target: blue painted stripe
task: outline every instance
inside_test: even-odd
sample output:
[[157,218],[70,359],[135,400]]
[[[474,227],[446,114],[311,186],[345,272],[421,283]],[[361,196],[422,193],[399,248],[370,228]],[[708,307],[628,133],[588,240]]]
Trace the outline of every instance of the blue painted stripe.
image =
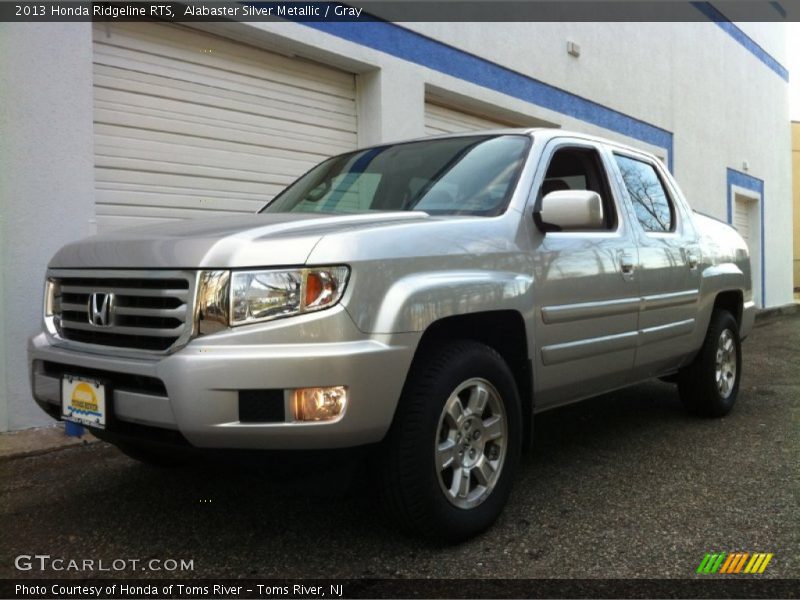
[[785,9],[780,3],[781,2],[774,1],[770,1],[769,3],[776,12],[781,15],[782,18],[786,19],[787,15],[787,13]]
[[672,132],[585,98],[550,85],[490,61],[402,27],[396,24],[373,19],[367,22],[303,22],[306,26],[472,83],[621,134],[667,150],[669,170],[673,165],[673,136]]
[[766,307],[765,266],[765,229],[764,208],[765,204],[764,187],[764,181],[752,176],[730,168],[727,168],[727,220],[729,224],[733,224],[733,202],[734,196],[733,185],[757,193],[760,197],[759,205],[760,213],[760,255],[761,273],[761,297],[762,307]]
[[734,24],[722,13],[708,2],[690,2],[693,6],[707,17],[747,50],[760,61],[786,81],[789,82],[789,74],[788,70],[742,30]]

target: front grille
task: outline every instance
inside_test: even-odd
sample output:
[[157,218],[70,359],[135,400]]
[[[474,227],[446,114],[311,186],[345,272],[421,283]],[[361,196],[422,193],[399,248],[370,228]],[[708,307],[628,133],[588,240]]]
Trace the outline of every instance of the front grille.
[[[190,273],[136,271],[128,273],[117,271],[100,274],[62,271],[51,274],[50,278],[56,285],[56,296],[53,304],[54,324],[60,336],[67,340],[89,344],[157,352],[167,352],[180,341],[186,341],[191,334],[192,320],[193,279]],[[108,312],[100,323],[92,319],[92,294],[110,294]]]

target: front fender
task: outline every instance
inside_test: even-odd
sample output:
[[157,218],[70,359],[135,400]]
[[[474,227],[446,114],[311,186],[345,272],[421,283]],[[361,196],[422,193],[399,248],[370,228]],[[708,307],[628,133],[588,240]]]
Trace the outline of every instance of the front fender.
[[510,309],[525,313],[525,306],[530,306],[534,278],[520,273],[483,270],[458,270],[454,271],[410,274],[394,282],[389,288],[374,311],[354,316],[357,326],[363,331],[374,333],[422,332],[434,322],[446,317],[480,312]]

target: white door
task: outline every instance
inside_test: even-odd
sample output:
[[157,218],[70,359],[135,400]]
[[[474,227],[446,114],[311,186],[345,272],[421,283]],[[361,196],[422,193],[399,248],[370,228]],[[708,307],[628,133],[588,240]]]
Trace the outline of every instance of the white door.
[[254,212],[295,178],[326,157],[356,148],[355,75],[302,59],[291,58],[206,33],[172,25],[124,23],[94,25],[94,109],[96,204],[99,231],[165,220]]
[[515,127],[519,126],[511,123],[493,119],[489,117],[472,114],[458,109],[429,102],[425,103],[425,130],[427,136],[470,131]]
[[750,247],[751,242],[750,237],[750,222],[751,216],[749,208],[750,202],[737,197],[735,214],[734,215],[734,226],[745,241]]
[[749,247],[753,290],[753,297],[759,306],[763,305],[761,286],[761,257],[759,200],[735,192],[734,197],[733,225],[737,230]]

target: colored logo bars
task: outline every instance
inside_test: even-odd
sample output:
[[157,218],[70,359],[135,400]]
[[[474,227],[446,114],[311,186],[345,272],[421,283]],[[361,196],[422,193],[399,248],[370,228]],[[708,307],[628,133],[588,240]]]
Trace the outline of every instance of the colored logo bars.
[[773,557],[773,553],[755,553],[751,554],[746,552],[728,553],[707,553],[696,570],[697,574],[737,574],[741,573],[750,574],[762,574]]

